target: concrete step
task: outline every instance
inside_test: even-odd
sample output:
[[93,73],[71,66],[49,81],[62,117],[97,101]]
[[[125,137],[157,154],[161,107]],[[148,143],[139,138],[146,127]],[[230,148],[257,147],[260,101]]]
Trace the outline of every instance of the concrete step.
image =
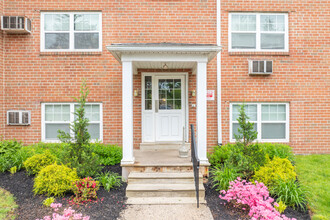
[[[197,204],[197,200],[196,197],[192,198],[193,197],[142,197],[138,198],[128,198],[126,203],[128,204],[141,205],[162,205],[181,204]],[[199,202],[200,204],[204,204],[206,203],[205,199],[203,199],[201,198]]]
[[[193,184],[194,182],[194,176],[193,172],[172,173],[168,173],[150,172],[151,173],[145,172],[131,172],[128,177],[128,183],[149,184]],[[203,179],[201,174],[200,173],[199,179],[199,183],[202,184],[203,183]]]
[[[128,184],[127,188],[126,189],[126,195],[128,198],[133,197],[194,197],[196,196],[195,191],[195,185],[193,184]],[[203,184],[199,184],[199,197],[203,199],[204,199],[205,195],[205,190]]]
[[[179,150],[182,146],[182,142],[176,142],[178,143],[170,142],[168,143],[141,143],[140,146],[140,150],[142,151],[159,150]],[[190,143],[185,143],[185,145],[189,150],[191,145]],[[178,151],[177,153],[179,153]]]
[[130,172],[144,172],[148,173],[155,172],[162,173],[160,172],[169,173],[174,173],[187,172],[191,172],[193,171],[193,167],[192,164],[188,164],[190,163],[186,164],[180,164],[162,165],[144,164],[135,164],[134,167],[130,167]]

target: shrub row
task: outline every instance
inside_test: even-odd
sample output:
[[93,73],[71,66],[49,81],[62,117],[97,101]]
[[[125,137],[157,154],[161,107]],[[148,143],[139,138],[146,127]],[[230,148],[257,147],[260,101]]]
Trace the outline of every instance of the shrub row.
[[255,143],[245,146],[240,143],[223,145],[214,147],[213,152],[207,155],[212,166],[211,171],[211,178],[214,187],[218,190],[228,190],[230,183],[239,177],[243,178],[247,181],[263,183],[269,190],[271,195],[276,199],[278,203],[283,203],[294,208],[306,209],[306,191],[299,184],[296,180],[296,174],[294,166],[294,155],[290,146],[282,144],[260,143]]

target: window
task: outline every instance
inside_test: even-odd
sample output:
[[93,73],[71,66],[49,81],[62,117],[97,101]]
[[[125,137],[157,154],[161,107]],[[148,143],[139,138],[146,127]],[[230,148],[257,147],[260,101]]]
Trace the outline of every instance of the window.
[[[71,132],[72,137],[74,135],[70,130],[70,124],[73,123],[75,117],[76,117],[73,113],[76,108],[78,108],[78,103],[43,103],[42,106],[42,141],[51,142],[58,142],[58,130],[62,130],[66,132]],[[89,124],[88,131],[90,134],[92,140],[103,140],[102,108],[102,104],[96,103],[88,103],[85,107],[85,115],[89,120]]]
[[102,51],[102,14],[99,12],[76,12],[72,13],[66,12],[45,12],[41,14],[41,51]]
[[[246,112],[249,117],[249,121],[254,124],[254,129],[258,132],[258,136],[257,141],[264,142],[289,142],[289,103],[246,103]],[[230,141],[235,142],[234,134],[238,134],[239,125],[237,121],[239,114],[240,103],[231,103],[230,108]]]
[[230,13],[229,18],[229,51],[235,52],[236,51],[288,51],[288,14],[253,13]]

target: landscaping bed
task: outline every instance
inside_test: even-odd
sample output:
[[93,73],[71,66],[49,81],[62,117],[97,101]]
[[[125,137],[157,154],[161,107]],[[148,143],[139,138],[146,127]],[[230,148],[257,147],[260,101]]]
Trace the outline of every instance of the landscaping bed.
[[[22,170],[12,175],[8,172],[4,173],[0,173],[0,187],[10,192],[14,195],[16,202],[19,206],[16,211],[16,219],[27,220],[34,220],[48,215],[52,215],[53,211],[52,208],[43,206],[42,203],[48,197],[44,195],[34,195],[33,190],[34,176],[28,176],[26,172]],[[126,196],[125,198],[126,183],[123,183],[122,186],[113,189],[108,192],[102,187],[96,192],[98,197],[97,202],[79,206],[75,205],[71,207],[78,212],[90,216],[91,219],[116,219],[121,211],[126,206],[125,204]],[[70,207],[68,201],[73,194],[68,194],[60,198],[55,198],[55,203],[63,203],[63,207]],[[121,175],[121,168],[119,164],[112,166],[105,166],[102,171],[110,171],[118,173]]]
[[[207,203],[207,205],[210,209],[213,216],[214,220],[235,220],[239,219],[244,220],[250,220],[251,218],[249,217],[247,212],[242,212],[242,210],[234,208],[234,207],[226,205],[227,203],[226,201],[219,198],[219,192],[215,190],[212,186],[212,183],[209,181],[208,183],[204,184],[205,190],[205,199]],[[288,217],[291,218],[295,218],[298,220],[309,220],[311,219],[309,214],[308,211],[298,211],[288,207],[284,212],[283,214]]]

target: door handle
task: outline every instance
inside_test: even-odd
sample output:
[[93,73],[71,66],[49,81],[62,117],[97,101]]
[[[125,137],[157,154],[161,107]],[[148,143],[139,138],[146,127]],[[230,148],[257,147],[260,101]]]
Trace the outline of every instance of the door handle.
[[159,107],[159,100],[155,100],[155,113],[158,113]]

